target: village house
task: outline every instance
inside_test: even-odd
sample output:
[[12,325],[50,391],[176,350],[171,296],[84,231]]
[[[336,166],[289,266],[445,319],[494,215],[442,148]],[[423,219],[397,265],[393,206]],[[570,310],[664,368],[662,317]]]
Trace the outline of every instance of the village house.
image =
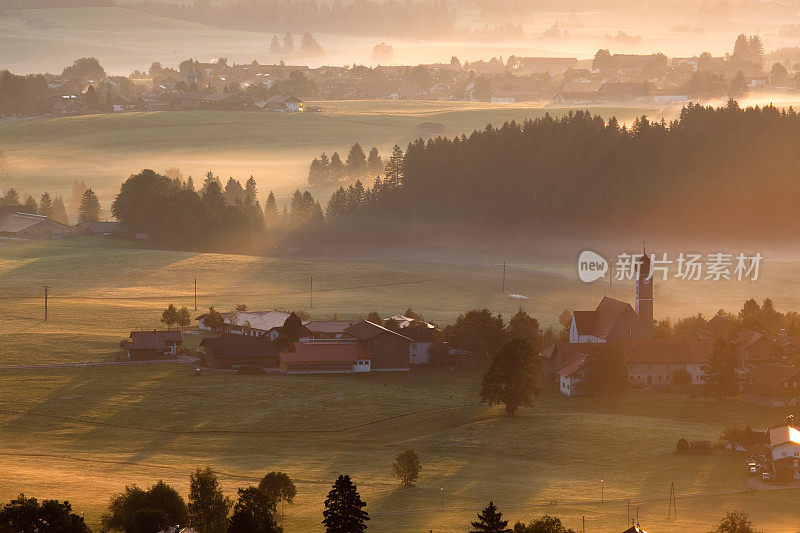
[[557,374],[559,385],[559,389],[561,393],[567,396],[577,396],[583,394],[579,384],[583,377],[583,366],[586,360],[587,355],[583,354],[578,354],[573,358],[569,364],[558,370]]
[[634,310],[630,304],[605,296],[594,311],[574,311],[570,328],[570,343],[598,343],[611,342],[624,339],[649,339],[650,335],[643,322]]
[[371,371],[408,371],[410,367],[410,338],[368,321],[364,320],[347,327],[345,331],[364,343],[366,351],[371,358]]
[[119,221],[106,221],[104,222],[81,222],[76,227],[80,236],[103,236],[120,235],[124,234],[124,229]]
[[783,351],[779,345],[764,335],[754,331],[749,330],[738,332],[733,338],[733,342],[736,346],[740,360],[740,366],[750,365],[773,361],[780,358]]
[[287,374],[345,373],[371,372],[371,357],[367,352],[365,343],[353,340],[348,342],[342,341],[323,341],[297,342],[293,343],[293,350],[279,354],[281,372]]
[[772,407],[795,406],[800,404],[800,370],[787,365],[773,364],[763,364],[754,367],[746,375],[747,384],[742,391],[742,398],[743,402],[751,404]]
[[718,313],[706,323],[705,327],[699,329],[699,336],[701,339],[714,341],[719,338],[730,341],[734,334],[736,328],[736,324],[734,318],[723,313]]
[[787,424],[769,429],[770,444],[772,449],[772,457],[776,480],[780,482],[796,482],[800,481],[800,430],[794,427],[792,417],[787,418]]
[[218,338],[210,337],[204,338],[200,345],[204,364],[212,368],[221,369],[237,369],[243,366],[248,366],[262,368],[279,368],[278,353],[273,344],[268,338],[229,334],[224,334]]
[[[290,314],[282,311],[270,310],[272,311],[235,311],[220,313],[223,318],[222,332],[256,337],[261,336],[267,336],[272,342],[279,336],[280,331]],[[212,330],[205,321],[207,314],[202,314],[196,318],[200,330],[207,331]]]
[[303,101],[291,95],[284,93],[277,95],[273,96],[267,100],[264,109],[271,111],[288,112],[303,112]]
[[161,359],[167,357],[174,357],[178,355],[178,350],[182,343],[182,333],[179,331],[169,331],[146,330],[142,331],[133,331],[129,334],[130,339],[122,343],[122,347],[127,353],[129,360],[146,360]]
[[356,338],[344,330],[358,321],[330,320],[326,320],[312,321],[305,323],[306,328],[311,332],[310,339],[327,340],[352,340]]
[[691,378],[690,385],[701,385],[705,383],[705,372],[712,350],[712,346],[710,342],[697,339],[659,339],[655,340],[622,341],[619,344],[627,359],[629,385],[633,387],[653,387],[657,388],[674,386],[676,372],[685,371]]
[[21,212],[22,206],[0,206],[0,237],[20,239],[58,239],[67,237],[78,236],[78,231],[74,228],[55,221],[45,216]]

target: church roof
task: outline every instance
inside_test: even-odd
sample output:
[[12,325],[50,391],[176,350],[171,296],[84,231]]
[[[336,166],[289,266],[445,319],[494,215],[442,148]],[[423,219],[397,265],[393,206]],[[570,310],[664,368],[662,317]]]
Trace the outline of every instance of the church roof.
[[623,316],[630,310],[631,315],[636,316],[630,304],[608,297],[604,297],[594,311],[574,311],[573,315],[578,335],[591,335],[603,339],[607,339]]

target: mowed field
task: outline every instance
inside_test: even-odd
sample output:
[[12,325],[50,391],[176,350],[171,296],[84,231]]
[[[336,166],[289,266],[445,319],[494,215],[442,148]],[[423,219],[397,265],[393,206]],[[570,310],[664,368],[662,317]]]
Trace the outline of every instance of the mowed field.
[[[322,503],[331,482],[340,472],[352,475],[371,513],[370,532],[464,532],[478,510],[492,498],[511,520],[528,520],[546,513],[559,516],[574,529],[586,515],[587,531],[623,531],[629,506],[651,532],[707,531],[723,513],[734,507],[746,511],[765,532],[795,532],[800,524],[796,505],[800,489],[751,491],[742,455],[726,453],[680,457],[671,453],[678,438],[716,440],[726,425],[766,426],[781,421],[782,410],[753,408],[738,402],[634,392],[616,402],[596,404],[592,399],[568,399],[548,390],[535,406],[510,419],[501,408],[477,404],[480,371],[425,370],[406,373],[327,376],[244,376],[210,371],[195,377],[190,368],[175,364],[116,367],[3,371],[0,376],[0,501],[22,492],[40,497],[68,498],[94,529],[111,495],[132,482],[144,487],[161,478],[187,494],[189,473],[196,467],[213,466],[229,495],[273,469],[288,472],[299,488],[295,504],[285,506],[284,530],[301,533],[320,531]],[[415,488],[400,488],[390,474],[393,455],[412,448],[421,456],[422,476]],[[670,483],[675,482],[679,520],[666,520]]]
[[[320,153],[338,151],[344,160],[351,145],[358,142],[367,150],[376,145],[386,160],[395,144],[405,147],[410,141],[420,136],[419,125],[424,122],[443,123],[447,135],[452,136],[483,129],[487,124],[500,125],[506,121],[538,117],[547,112],[557,116],[567,113],[567,109],[545,109],[523,105],[498,105],[451,102],[336,101],[312,103],[325,109],[323,113],[203,112],[163,112],[114,114],[28,120],[0,123],[0,191],[12,187],[22,192],[38,195],[46,191],[68,197],[74,180],[82,180],[98,194],[106,209],[126,178],[146,167],[161,172],[174,167],[199,183],[209,169],[226,180],[229,175],[244,180],[253,175],[264,198],[271,189],[282,200],[288,198],[296,188],[307,188],[308,164]],[[603,108],[593,110],[605,117],[616,116],[623,122],[642,114],[671,116],[676,110],[620,108]],[[331,190],[312,190],[325,206]]]

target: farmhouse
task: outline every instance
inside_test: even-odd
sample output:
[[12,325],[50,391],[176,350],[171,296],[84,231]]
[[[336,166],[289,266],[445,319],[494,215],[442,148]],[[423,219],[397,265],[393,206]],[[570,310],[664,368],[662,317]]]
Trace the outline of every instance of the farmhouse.
[[787,482],[800,481],[800,431],[792,425],[792,420],[790,417],[786,425],[776,427],[769,430],[770,443],[772,450],[772,457],[777,481]]
[[330,340],[343,339],[355,339],[355,337],[344,330],[353,324],[357,321],[327,320],[329,321],[310,321],[304,325],[311,333],[310,338],[315,339],[326,339]]
[[24,239],[55,239],[78,235],[74,228],[55,221],[45,216],[21,212],[22,206],[0,206],[0,237],[6,237]]
[[778,407],[797,405],[800,401],[800,370],[789,366],[773,364],[765,364],[754,367],[747,375],[748,384],[742,390],[742,400],[746,403],[763,406]]
[[234,369],[244,366],[251,366],[265,368],[273,368],[278,367],[278,353],[270,340],[265,337],[253,337],[241,335],[225,334],[216,338],[209,337],[202,340],[200,347],[203,351],[203,362],[210,367],[220,369]]
[[762,334],[754,331],[748,330],[735,334],[733,341],[737,346],[741,364],[755,364],[763,362],[768,362],[778,358],[781,354],[782,350],[777,344]]
[[[221,313],[223,320],[223,332],[237,335],[260,336],[268,336],[270,341],[274,341],[280,333],[280,329],[282,328],[290,314],[282,311],[270,310],[272,311],[236,311]],[[206,314],[202,314],[195,319],[199,322],[198,328],[205,331],[212,330],[205,322]]]
[[587,357],[585,354],[576,354],[572,361],[557,372],[560,392],[567,396],[576,396],[581,394],[579,383],[583,377],[582,369]]
[[129,360],[145,360],[158,359],[170,356],[176,356],[182,343],[182,335],[180,331],[165,331],[150,330],[146,331],[132,331],[130,334],[130,340],[122,342],[123,349],[127,351]]
[[284,93],[269,98],[266,102],[264,108],[271,111],[290,112],[303,112],[303,101],[291,95]]
[[705,369],[711,354],[712,346],[710,342],[697,339],[660,339],[655,340],[621,341],[619,344],[627,359],[629,384],[634,387],[662,387],[673,386],[676,372],[684,371],[691,375],[691,385],[701,385],[705,383]]
[[346,328],[345,331],[364,343],[365,348],[371,359],[371,370],[378,371],[406,371],[410,369],[410,338],[368,321],[363,320]]
[[316,341],[312,342],[293,342],[293,352],[283,352],[279,354],[281,372],[287,374],[340,373],[350,373],[371,372],[371,358],[368,354],[364,343],[356,341],[347,342],[337,341]]
[[120,222],[112,221],[107,221],[105,222],[81,222],[76,227],[80,235],[85,236],[121,235],[125,232]]

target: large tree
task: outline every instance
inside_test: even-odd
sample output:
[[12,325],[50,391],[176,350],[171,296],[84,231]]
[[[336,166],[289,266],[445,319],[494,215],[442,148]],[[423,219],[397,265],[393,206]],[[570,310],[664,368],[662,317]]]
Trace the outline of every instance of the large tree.
[[758,533],[749,517],[746,513],[735,510],[731,510],[720,521],[715,529],[710,533]]
[[261,480],[259,484],[259,489],[266,493],[268,497],[278,503],[292,503],[297,494],[297,490],[292,480],[289,475],[283,472],[277,472],[273,471],[265,475]]
[[171,330],[171,327],[177,323],[178,315],[178,310],[173,304],[169,304],[167,308],[162,312],[161,319],[162,323],[167,326],[168,330]]
[[101,209],[99,201],[96,195],[92,189],[88,188],[83,194],[78,211],[78,222],[99,222],[100,220]]
[[120,531],[124,533],[151,533],[162,529],[170,525],[186,523],[188,519],[188,511],[184,501],[177,491],[162,481],[158,482],[145,491],[135,485],[125,487],[124,491],[112,497],[107,511],[101,518],[101,523],[105,531],[111,530]]
[[527,341],[531,346],[535,352],[539,353],[542,349],[542,337],[538,320],[527,313],[524,308],[520,307],[517,313],[510,318],[507,330],[507,334],[510,339],[521,339]]
[[492,404],[504,404],[508,415],[513,416],[520,407],[525,406],[529,407],[533,405],[533,400],[541,391],[541,363],[539,357],[527,341],[520,339],[512,339],[506,343],[492,361],[490,366],[483,378],[480,393],[481,401]]
[[508,533],[513,531],[507,527],[509,521],[503,519],[501,513],[491,500],[488,506],[482,512],[478,514],[478,520],[471,523],[474,529],[470,533]]
[[188,504],[188,524],[199,533],[225,533],[228,527],[228,513],[233,503],[222,492],[215,474],[208,466],[205,470],[197,469],[190,477],[190,484]]
[[363,176],[367,169],[367,159],[363,149],[362,148],[359,143],[355,143],[351,148],[346,159],[346,167],[347,175],[352,178],[355,178]]
[[715,342],[705,370],[705,378],[708,389],[717,394],[723,401],[726,397],[738,394],[738,376],[736,369],[738,362],[738,358],[734,350],[732,345],[720,337]]
[[392,475],[397,479],[405,486],[411,486],[418,480],[421,469],[421,465],[419,457],[415,451],[411,450],[406,450],[396,455],[392,466]]
[[323,513],[323,523],[326,533],[363,533],[367,528],[366,522],[369,518],[368,513],[363,509],[367,505],[362,500],[357,490],[357,486],[353,483],[348,475],[339,475],[325,501],[325,509]]
[[598,344],[590,349],[589,353],[580,370],[581,376],[580,385],[583,390],[597,398],[603,396],[616,396],[625,391],[628,383],[628,372],[625,354],[618,347],[604,344]]
[[67,501],[61,502],[54,500],[44,500],[40,502],[35,498],[27,498],[22,494],[5,505],[0,506],[0,531],[7,531],[11,533],[83,533],[88,529],[83,518],[72,512],[71,504]]
[[246,488],[238,490],[238,499],[233,509],[228,530],[229,533],[280,533],[284,530],[278,525],[275,518],[276,506],[276,501],[257,487],[251,486]]
[[518,521],[514,526],[513,533],[576,533],[572,529],[564,526],[559,518],[546,515],[543,516],[526,524]]
[[473,309],[457,317],[456,322],[446,329],[448,340],[456,347],[467,350],[472,356],[477,357],[487,358],[492,351],[499,349],[503,342],[505,336],[503,320],[500,315],[495,317],[488,309]]
[[46,216],[53,219],[54,211],[54,204],[52,199],[49,193],[46,192],[40,197],[39,208],[38,210],[40,215]]

